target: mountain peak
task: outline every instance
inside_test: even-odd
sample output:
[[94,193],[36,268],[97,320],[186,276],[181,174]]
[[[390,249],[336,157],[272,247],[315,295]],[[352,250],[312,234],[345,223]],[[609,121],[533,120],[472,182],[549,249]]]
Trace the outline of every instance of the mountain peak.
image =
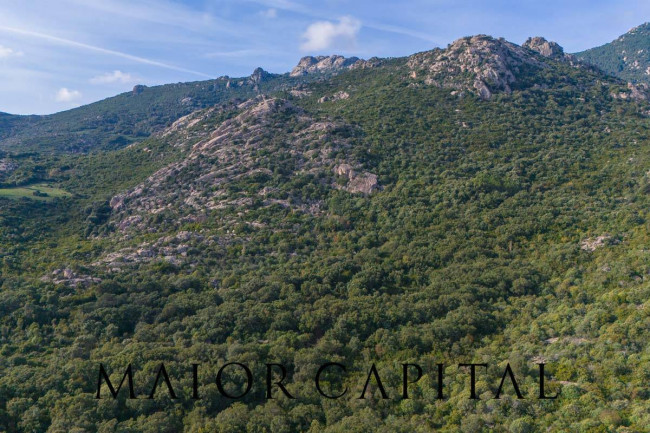
[[650,22],[646,22],[642,24],[634,27],[629,30],[626,34],[636,33],[643,32],[650,32]]
[[260,67],[257,67],[253,72],[250,77],[251,80],[256,84],[258,84],[266,80],[272,76],[272,74],[271,74]]
[[329,56],[306,56],[300,59],[299,63],[293,69],[290,74],[291,77],[305,75],[310,73],[325,72],[331,72],[340,70],[350,68],[358,62],[364,62],[357,57],[353,57],[347,58],[340,55],[331,55]]
[[545,57],[552,58],[563,58],[565,55],[563,48],[555,42],[549,41],[542,37],[537,36],[528,38],[522,46],[529,49],[539,53]]
[[469,90],[475,92],[483,99],[489,99],[494,92],[501,92],[510,93],[512,84],[514,83],[522,65],[528,65],[536,67],[545,66],[527,50],[502,38],[496,39],[490,36],[481,34],[457,39],[444,50],[438,49],[413,55],[409,58],[408,65],[411,70],[411,78],[423,77],[426,84],[456,89],[460,91]]

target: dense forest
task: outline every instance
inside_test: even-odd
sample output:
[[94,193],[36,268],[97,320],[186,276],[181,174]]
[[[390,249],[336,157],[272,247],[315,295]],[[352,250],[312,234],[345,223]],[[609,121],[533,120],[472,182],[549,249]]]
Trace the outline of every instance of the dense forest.
[[650,23],[646,23],[632,29],[612,42],[577,53],[576,56],[582,60],[598,67],[604,71],[630,82],[650,84],[650,52],[648,48],[650,41]]
[[[268,77],[266,84],[243,91],[223,88],[219,99],[142,123],[143,134],[118,128],[114,138],[127,135],[129,140],[107,147],[114,125],[100,125],[106,131],[92,149],[45,144],[41,152],[27,132],[9,132],[0,156],[0,430],[10,432],[494,432],[646,432],[650,423],[649,303],[650,107],[645,98],[628,97],[628,84],[596,70],[487,37],[465,38],[451,47],[293,81],[287,76]],[[116,388],[131,363],[137,399],[130,399],[126,384],[114,400],[104,381],[101,400],[96,398],[100,362]],[[318,394],[313,381],[320,365],[343,363],[346,375],[323,374],[322,388],[332,395],[347,387],[350,393],[334,401]],[[266,398],[267,363],[283,364],[289,398],[276,387],[272,400]],[[221,391],[215,380],[222,365],[235,362],[250,367],[255,382],[243,399],[225,398],[246,392],[246,376],[242,369],[226,369]],[[404,363],[421,365],[423,378],[409,385],[409,399],[401,398]],[[178,398],[173,399],[161,378],[154,399],[148,398],[162,362]],[[545,364],[546,390],[558,399],[539,400],[539,363]],[[476,399],[471,399],[467,363],[488,364],[476,370]],[[509,364],[523,398],[507,378],[499,399],[494,396]],[[126,94],[96,107],[131,109]],[[374,363],[388,399],[372,375],[364,400],[359,398]],[[197,388],[201,400],[192,399],[192,364],[200,364]],[[444,398],[439,399],[438,363],[444,375]],[[449,76],[435,75],[437,62],[445,62]],[[484,57],[464,58],[467,44]],[[30,120],[0,119],[8,125]],[[19,138],[30,145],[18,152]]]

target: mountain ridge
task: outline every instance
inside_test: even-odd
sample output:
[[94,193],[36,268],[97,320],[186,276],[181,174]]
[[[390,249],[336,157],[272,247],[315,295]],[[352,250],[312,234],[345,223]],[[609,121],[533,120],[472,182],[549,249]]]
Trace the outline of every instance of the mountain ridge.
[[[339,55],[303,57],[292,71],[282,74],[271,74],[258,67],[250,76],[240,78],[220,77],[212,80],[154,86],[135,86],[133,91],[128,92],[67,111],[43,116],[24,116],[6,115],[0,116],[0,126],[5,126],[0,134],[0,150],[11,151],[19,148],[30,151],[69,152],[84,152],[119,148],[142,139],[167,126],[180,117],[196,110],[237,98],[246,99],[263,92],[269,93],[294,89],[303,84],[324,79],[329,75],[357,69],[382,67],[388,59],[372,58],[365,61],[356,57],[348,58]],[[572,55],[565,54],[559,45],[541,38],[530,38],[521,46],[485,35],[457,39],[444,49],[439,48],[400,58],[409,60],[412,74],[417,74],[415,67],[430,67],[426,80],[429,84],[448,86],[477,92],[481,97],[488,99],[494,91],[509,93],[515,76],[506,63],[514,59],[515,67],[525,64],[529,66],[540,65],[540,60],[530,56],[524,49],[532,50],[548,60],[567,61],[574,66],[580,66]],[[459,63],[442,65],[429,57],[434,54],[445,57],[451,50],[453,56],[458,56],[465,49],[483,51],[473,62],[486,60],[491,56],[493,64],[477,69],[477,65],[464,65]],[[482,75],[469,84],[453,76],[465,72]],[[491,50],[502,50],[502,54],[492,55]],[[635,97],[644,94],[642,90],[634,92]],[[470,62],[471,53],[463,59]],[[430,69],[442,68],[436,71]]]
[[593,64],[609,74],[617,76],[627,81],[650,84],[650,23],[647,22],[631,29],[611,42],[575,54],[575,56],[584,61]]

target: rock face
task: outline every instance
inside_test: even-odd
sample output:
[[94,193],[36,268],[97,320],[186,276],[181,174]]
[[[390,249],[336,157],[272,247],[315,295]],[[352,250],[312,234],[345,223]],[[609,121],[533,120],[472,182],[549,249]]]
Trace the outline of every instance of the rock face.
[[329,96],[324,96],[320,98],[318,102],[322,103],[330,101],[344,100],[349,99],[349,95],[350,96],[347,92],[343,91],[339,91]]
[[315,73],[333,72],[349,68],[353,68],[362,67],[364,61],[356,57],[345,58],[345,57],[338,55],[332,55],[330,56],[309,56],[303,57],[290,73],[292,77]]
[[432,51],[416,54],[410,57],[407,64],[411,71],[410,78],[424,78],[424,84],[460,90],[470,90],[475,92],[483,99],[488,99],[496,92],[510,93],[518,75],[522,67],[544,68],[544,64],[532,56],[527,49],[501,39],[497,39],[484,35],[477,35],[456,40],[444,50],[438,49]]
[[565,55],[563,48],[557,43],[548,41],[542,37],[530,37],[522,46],[531,50],[537,52],[545,57],[559,59],[563,59]]
[[[334,167],[343,165],[350,168],[345,173],[347,180],[342,187],[350,192],[368,194],[378,188],[377,176],[362,170],[361,165],[348,151],[351,147],[350,137],[355,136],[355,127],[341,123],[314,118],[286,100],[261,96],[232,107],[237,114],[215,125],[213,119],[221,114],[215,108],[199,111],[178,121],[162,134],[171,143],[181,142],[185,157],[159,170],[133,189],[117,195],[110,200],[113,215],[112,222],[119,231],[126,232],[134,229],[155,232],[158,228],[151,225],[150,220],[159,214],[167,220],[180,224],[196,221],[208,212],[225,208],[238,208],[243,212],[252,206],[280,206],[313,214],[319,214],[320,204],[319,199],[306,200],[266,187],[279,179],[273,174],[282,170],[284,180],[299,176],[311,176],[322,185],[339,188],[332,173]],[[245,191],[233,190],[232,185],[238,182],[255,184],[257,189]]]
[[650,99],[650,87],[646,84],[642,83],[638,84],[627,83],[627,91],[614,91],[610,93],[610,96],[615,99],[628,99],[640,101],[644,101]]
[[609,245],[616,244],[620,242],[608,234],[604,234],[596,237],[583,239],[580,244],[581,249],[585,251],[592,252],[599,248]]
[[379,189],[379,185],[377,179],[377,175],[367,172],[358,173],[353,167],[348,164],[340,164],[334,168],[334,172],[338,176],[348,177],[348,183],[341,188],[353,193],[361,193],[367,195]]
[[545,69],[560,62],[569,66],[596,72],[595,68],[580,61],[573,55],[565,53],[562,47],[541,37],[531,37],[521,47],[501,38],[497,39],[484,35],[477,35],[456,40],[445,49],[436,49],[411,56],[406,64],[410,69],[409,77],[414,80],[424,81],[424,84],[453,89],[452,94],[463,95],[466,90],[476,94],[483,99],[490,99],[494,93],[511,93],[515,88],[532,87],[543,87],[553,83],[539,83],[539,76],[535,77],[535,70]]
[[264,70],[260,67],[259,67],[254,70],[250,77],[251,81],[255,84],[258,84],[264,81],[265,81],[273,75]]

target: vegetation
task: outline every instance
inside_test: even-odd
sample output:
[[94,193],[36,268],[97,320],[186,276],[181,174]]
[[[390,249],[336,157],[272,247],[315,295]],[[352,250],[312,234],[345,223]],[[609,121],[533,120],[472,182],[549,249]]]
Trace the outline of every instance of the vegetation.
[[[648,210],[650,206],[650,122],[647,103],[611,98],[611,91],[620,81],[557,61],[551,67],[524,70],[512,94],[496,93],[489,101],[430,85],[409,75],[405,59],[390,59],[379,67],[353,70],[306,84],[300,97],[282,88],[264,94],[285,108],[265,115],[234,102],[198,112],[197,122],[117,150],[79,154],[45,152],[33,156],[41,174],[69,194],[53,200],[0,200],[0,429],[10,432],[369,432],[534,432],[598,432],[645,431],[650,424],[649,303]],[[154,399],[129,400],[125,388],[114,401],[105,387],[101,401],[95,399],[99,362],[104,365],[117,386],[129,362],[134,366],[137,395],[148,396],[162,361],[180,398],[172,401],[163,385]],[[237,402],[221,396],[213,379],[227,361],[248,364],[257,379],[248,395]],[[316,394],[312,380],[319,366],[329,361],[347,365],[350,396],[331,401]],[[346,180],[333,169],[344,161],[378,177],[380,189],[366,195],[345,190]],[[287,366],[287,389],[298,398],[265,399],[264,374],[266,362]],[[427,374],[409,388],[412,399],[401,400],[401,363],[418,363]],[[371,364],[376,364],[390,397],[384,400],[374,382],[365,400],[358,399]],[[476,381],[479,400],[469,400],[468,374],[457,363],[488,362]],[[520,400],[507,384],[500,399],[492,399],[508,362],[526,399]],[[548,391],[562,391],[557,400],[537,400],[538,362],[545,362]],[[198,402],[191,399],[190,363],[201,363]],[[437,400],[437,363],[445,364],[445,399]],[[243,376],[231,375],[227,391],[236,394],[244,390]],[[223,144],[208,146],[216,130],[229,134]],[[315,124],[330,125],[324,134],[308,129]],[[347,92],[347,99],[321,100],[338,92]]]
[[136,86],[133,91],[74,109],[46,116],[12,116],[0,112],[0,151],[11,152],[35,151],[42,154],[63,152],[72,153],[118,149],[145,138],[167,126],[180,117],[200,108],[223,103],[236,98],[251,98],[260,92],[273,91],[297,85],[312,80],[312,76],[292,78],[287,75],[268,74],[262,82],[257,83],[248,77],[236,79],[224,77],[209,81],[171,84],[152,87]]
[[606,72],[630,82],[650,83],[650,73],[648,72],[650,67],[650,51],[648,47],[650,43],[650,23],[646,23],[631,30],[610,43],[575,54],[580,59],[599,67]]
[[51,200],[57,198],[70,196],[69,193],[59,188],[53,187],[47,184],[33,184],[31,185],[22,187],[4,188],[0,188],[0,197],[12,198],[16,199],[21,198],[30,198],[44,200]]

